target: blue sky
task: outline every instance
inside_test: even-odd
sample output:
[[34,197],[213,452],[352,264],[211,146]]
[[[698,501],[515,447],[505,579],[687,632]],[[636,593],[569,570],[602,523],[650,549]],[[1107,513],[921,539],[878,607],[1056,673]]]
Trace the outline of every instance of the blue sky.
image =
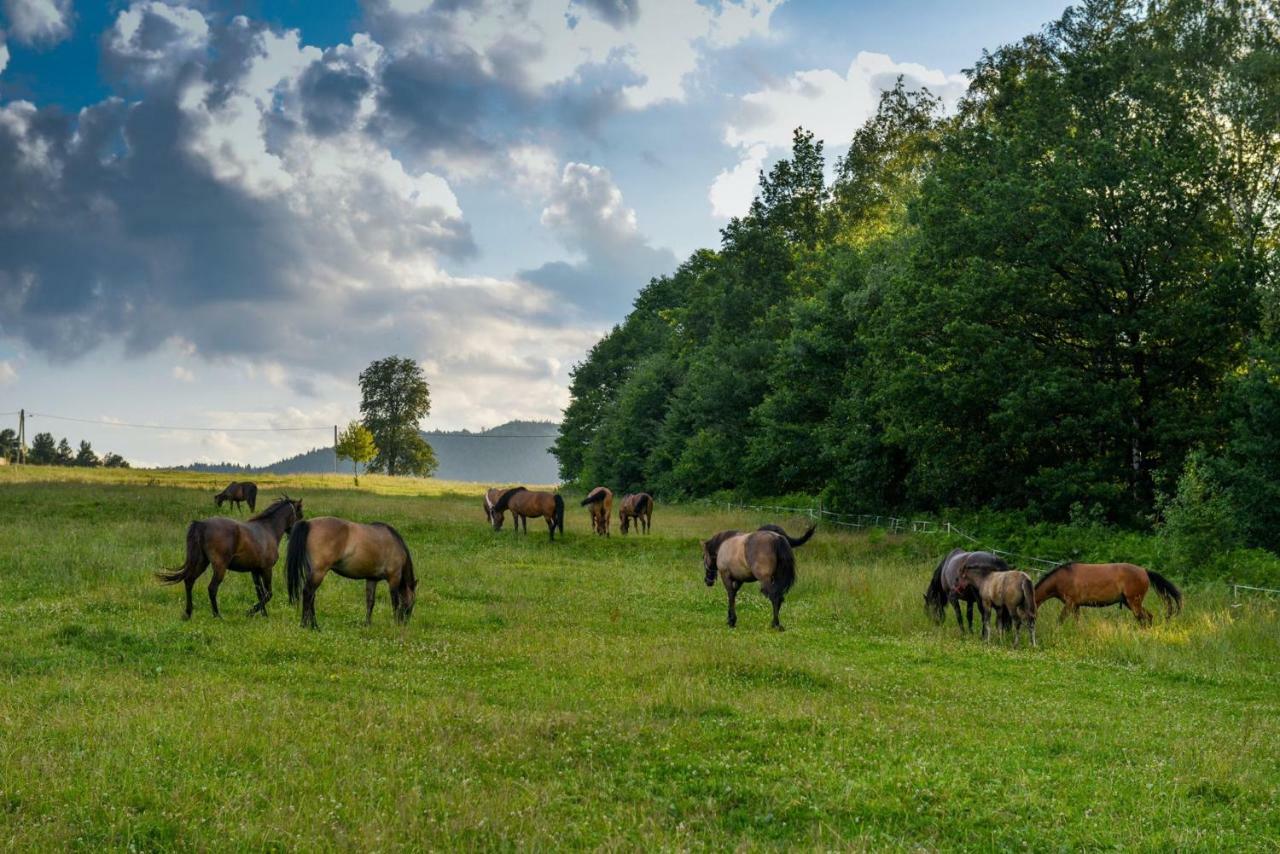
[[[19,408],[89,419],[91,425],[35,418],[29,425],[152,465],[223,459],[262,464],[326,441],[325,427],[358,415],[357,374],[371,359],[393,353],[419,358],[433,386],[432,428],[483,427],[516,417],[556,419],[567,400],[569,369],[627,309],[636,289],[699,247],[716,245],[719,229],[750,202],[756,173],[784,154],[791,128],[802,123],[824,138],[832,162],[897,74],[954,101],[966,86],[962,73],[982,52],[1034,32],[1062,13],[1062,2],[876,3],[803,0],[379,0],[317,3],[298,0],[79,2],[72,0],[0,0],[0,413]],[[210,427],[211,432],[139,431],[108,426],[111,421]],[[244,427],[316,427],[316,432],[244,433]]]

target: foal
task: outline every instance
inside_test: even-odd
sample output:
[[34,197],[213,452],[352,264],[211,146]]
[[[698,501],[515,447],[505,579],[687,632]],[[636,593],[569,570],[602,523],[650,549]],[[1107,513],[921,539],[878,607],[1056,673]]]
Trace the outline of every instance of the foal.
[[1000,617],[1007,616],[1013,623],[1014,645],[1019,646],[1020,632],[1023,625],[1027,626],[1032,645],[1037,646],[1035,623],[1036,617],[1035,594],[1031,579],[1025,572],[1014,570],[998,571],[979,565],[967,565],[961,568],[956,589],[958,593],[970,586],[976,590],[982,619],[982,638],[989,641],[989,615],[992,610],[996,611],[1002,641],[1004,630],[1004,620]]

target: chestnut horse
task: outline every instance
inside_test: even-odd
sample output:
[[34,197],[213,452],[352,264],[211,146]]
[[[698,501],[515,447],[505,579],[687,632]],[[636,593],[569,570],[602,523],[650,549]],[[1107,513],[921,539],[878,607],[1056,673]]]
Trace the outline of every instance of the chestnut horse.
[[1035,594],[1030,576],[1018,570],[1002,571],[994,570],[989,566],[975,562],[960,567],[957,592],[971,586],[977,590],[982,622],[982,639],[989,640],[989,613],[995,610],[1002,642],[1006,623],[1011,623],[1014,633],[1014,645],[1018,647],[1021,627],[1027,626],[1032,645],[1037,646],[1035,623],[1036,617]]
[[1061,600],[1063,604],[1059,619],[1062,623],[1069,614],[1078,619],[1080,607],[1104,607],[1117,604],[1127,606],[1141,625],[1150,625],[1153,617],[1142,605],[1149,588],[1153,586],[1166,605],[1166,619],[1180,612],[1182,605],[1182,593],[1176,586],[1160,574],[1137,565],[1126,563],[1090,564],[1069,562],[1056,567],[1039,580],[1035,587],[1035,603],[1037,607],[1047,599],[1054,598]]
[[531,517],[545,517],[548,526],[550,538],[553,542],[555,532],[558,527],[563,537],[564,503],[563,498],[558,494],[539,491],[532,491],[522,486],[505,490],[492,507],[494,518],[493,524],[496,531],[502,528],[502,513],[509,508],[513,515],[513,529],[519,532],[521,520],[527,534],[527,519]]
[[303,515],[303,502],[283,497],[243,523],[223,516],[191,522],[186,532],[186,564],[171,571],[155,573],[162,583],[171,584],[184,581],[186,594],[184,619],[190,619],[192,612],[192,587],[199,577],[211,564],[214,572],[207,590],[214,616],[220,617],[217,599],[217,592],[228,570],[252,573],[258,601],[248,612],[249,616],[259,613],[266,617],[266,604],[272,597],[272,570],[277,560],[280,540]]
[[649,533],[654,503],[653,498],[647,493],[626,494],[620,502],[619,509],[620,530],[623,535],[627,534],[630,526],[631,520],[634,519],[637,532]]
[[974,587],[957,590],[961,570],[968,565],[989,567],[992,571],[1009,571],[1009,566],[1003,559],[993,553],[981,551],[967,551],[957,548],[944,557],[935,569],[930,583],[924,595],[925,607],[936,623],[941,624],[945,619],[945,611],[948,603],[954,608],[958,626],[963,631],[965,627],[959,603],[963,601],[967,603],[966,614],[969,632],[973,632],[973,614],[974,604],[980,596]]
[[[789,537],[774,526],[743,534],[735,530],[720,532],[702,543],[705,584],[713,587],[718,573],[727,592],[728,598],[727,626],[736,627],[736,595],[743,584],[759,581],[762,594],[771,601],[773,614],[771,627],[779,631],[785,630],[778,617],[786,593],[794,583],[796,576],[795,560]],[[799,542],[805,542],[812,533],[811,529]]]
[[214,497],[215,506],[220,508],[224,502],[231,502],[238,511],[242,501],[248,503],[251,514],[256,508],[257,485],[251,482],[232,482],[221,492]]
[[391,602],[396,621],[406,623],[412,612],[416,597],[416,579],[411,555],[401,535],[389,525],[379,522],[368,524],[357,523],[330,516],[297,523],[292,530],[286,560],[286,569],[290,603],[302,600],[302,627],[318,628],[315,616],[315,594],[326,573],[332,571],[344,577],[366,582],[366,625],[371,624],[377,584],[385,580],[389,585]]
[[581,503],[581,506],[590,506],[592,530],[598,535],[609,536],[613,502],[613,492],[606,487],[600,486],[592,490]]

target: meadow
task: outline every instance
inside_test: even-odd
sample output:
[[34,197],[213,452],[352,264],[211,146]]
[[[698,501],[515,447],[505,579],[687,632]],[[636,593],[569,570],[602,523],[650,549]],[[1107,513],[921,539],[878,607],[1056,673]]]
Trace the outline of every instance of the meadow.
[[1185,585],[1186,610],[1157,624],[1143,631],[1118,608],[1086,612],[1079,624],[1057,625],[1057,602],[1044,606],[1036,651],[991,645],[928,621],[920,597],[946,539],[823,530],[797,553],[799,577],[782,611],[785,633],[768,631],[768,603],[751,587],[740,596],[738,629],[725,627],[725,591],[704,587],[697,540],[717,530],[776,520],[798,534],[802,521],[659,503],[651,536],[596,538],[571,496],[564,541],[551,544],[537,519],[526,536],[486,528],[476,485],[365,477],[357,490],[348,476],[262,479],[262,498],[284,490],[304,500],[308,517],[329,514],[396,525],[414,551],[419,580],[417,607],[407,627],[394,624],[384,586],[371,628],[363,625],[363,585],[330,575],[318,593],[319,632],[303,631],[285,596],[281,563],[268,619],[245,617],[253,598],[249,577],[232,573],[221,590],[222,621],[211,617],[201,581],[193,620],[181,622],[181,589],[157,585],[152,572],[181,562],[186,523],[214,512],[211,497],[226,477],[156,472],[92,472],[0,468],[0,844],[16,849],[303,849],[726,848],[1276,850],[1280,845],[1280,607],[1262,598],[1235,608],[1221,585]]

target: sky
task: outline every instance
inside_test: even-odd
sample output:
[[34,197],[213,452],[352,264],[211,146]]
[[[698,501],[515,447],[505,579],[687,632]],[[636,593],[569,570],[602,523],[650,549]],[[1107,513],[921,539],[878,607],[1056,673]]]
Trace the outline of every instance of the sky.
[[[568,401],[569,371],[628,310],[638,289],[698,248],[717,246],[720,228],[750,205],[759,172],[787,153],[793,128],[801,124],[823,139],[832,164],[898,74],[954,103],[966,86],[964,72],[981,54],[1034,32],[1060,15],[1066,2],[787,0],[147,0],[0,0],[0,426],[17,426],[12,410],[28,409],[27,431],[87,440],[143,466],[228,461],[261,465],[330,442],[332,426],[359,417],[358,373],[372,360],[394,354],[418,359],[432,388],[428,429],[483,429],[515,418],[557,420]],[[136,429],[113,423],[208,429]]]

